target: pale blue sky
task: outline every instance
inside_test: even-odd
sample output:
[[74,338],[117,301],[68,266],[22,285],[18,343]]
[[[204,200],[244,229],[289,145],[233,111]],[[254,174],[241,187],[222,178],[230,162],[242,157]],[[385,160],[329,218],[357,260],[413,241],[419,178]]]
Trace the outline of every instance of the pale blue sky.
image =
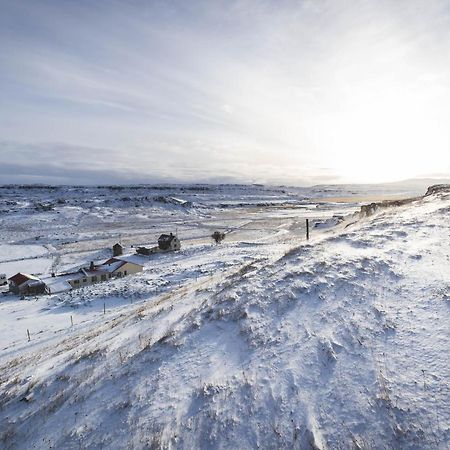
[[178,181],[211,182],[259,182],[296,184],[330,182],[373,182],[432,175],[450,176],[450,10],[448,0],[392,0],[220,1],[44,1],[0,0],[0,182],[88,183]]

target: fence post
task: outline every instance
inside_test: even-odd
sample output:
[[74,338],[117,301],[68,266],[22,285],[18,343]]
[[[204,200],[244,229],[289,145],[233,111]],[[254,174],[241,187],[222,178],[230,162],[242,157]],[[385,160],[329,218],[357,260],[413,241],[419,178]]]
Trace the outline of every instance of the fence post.
[[104,304],[103,307],[104,305],[103,311],[105,315],[106,313],[106,305],[104,302]]
[[306,239],[309,240],[309,219],[306,219]]
[[29,329],[27,329],[28,342],[30,342],[31,339]]
[[71,327],[73,327],[73,318],[71,314],[70,319],[71,323]]

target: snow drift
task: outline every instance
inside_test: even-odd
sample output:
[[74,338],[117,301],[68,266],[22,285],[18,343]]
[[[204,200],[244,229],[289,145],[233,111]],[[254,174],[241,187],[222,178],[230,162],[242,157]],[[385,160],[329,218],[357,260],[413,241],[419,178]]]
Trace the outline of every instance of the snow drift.
[[450,365],[448,361],[450,318],[449,234],[450,194],[441,190],[406,205],[380,211],[374,215],[325,233],[321,238],[294,248],[281,257],[266,258],[189,284],[142,305],[134,306],[84,331],[70,334],[63,340],[47,344],[5,362],[0,369],[0,445],[4,448],[295,448],[307,449],[344,448],[445,448],[450,438]]

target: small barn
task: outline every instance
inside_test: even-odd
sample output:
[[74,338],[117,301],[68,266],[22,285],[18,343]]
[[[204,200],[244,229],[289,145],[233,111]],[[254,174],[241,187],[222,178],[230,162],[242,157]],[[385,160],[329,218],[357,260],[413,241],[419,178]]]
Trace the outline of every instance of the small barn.
[[114,257],[118,256],[123,255],[124,247],[119,242],[115,244],[114,243],[112,250],[113,248],[113,257]]
[[180,241],[178,237],[172,233],[168,234],[161,234],[161,235],[158,240],[158,247],[160,251],[176,251],[181,249],[181,245]]
[[24,295],[33,295],[42,294],[46,292],[46,286],[44,282],[36,276],[25,273],[18,273],[8,279],[9,285],[9,290],[15,294]]
[[137,246],[136,252],[137,254],[142,255],[148,256],[156,252],[158,248],[156,247],[151,248],[142,246],[138,247]]

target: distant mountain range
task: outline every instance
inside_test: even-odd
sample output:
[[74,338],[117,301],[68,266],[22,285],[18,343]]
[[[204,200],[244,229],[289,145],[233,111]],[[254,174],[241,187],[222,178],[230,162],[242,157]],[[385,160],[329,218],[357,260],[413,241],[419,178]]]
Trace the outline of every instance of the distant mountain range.
[[424,194],[428,187],[437,184],[450,184],[450,178],[413,178],[415,179],[410,179],[393,182],[384,183],[362,184],[341,184],[317,185],[311,187],[316,190],[346,190],[358,192],[388,191],[389,192],[407,192],[419,194]]

